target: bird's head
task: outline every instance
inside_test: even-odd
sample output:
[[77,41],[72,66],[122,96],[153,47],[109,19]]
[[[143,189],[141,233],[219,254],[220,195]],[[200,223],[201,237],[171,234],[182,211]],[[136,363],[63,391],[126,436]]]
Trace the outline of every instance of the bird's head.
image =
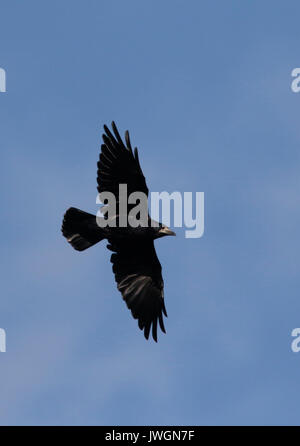
[[161,223],[160,222],[158,226],[153,228],[154,232],[154,237],[155,239],[160,238],[166,236],[174,236],[177,234],[170,229],[170,228],[165,225]]

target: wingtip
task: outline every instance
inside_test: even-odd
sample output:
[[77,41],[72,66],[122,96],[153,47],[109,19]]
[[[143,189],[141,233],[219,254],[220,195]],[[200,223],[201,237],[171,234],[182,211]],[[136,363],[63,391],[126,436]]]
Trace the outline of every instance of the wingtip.
[[125,139],[127,147],[127,148],[131,153],[132,154],[133,154],[130,138],[129,132],[127,129],[125,132]]
[[150,331],[151,325],[152,324],[149,324],[145,325],[144,331],[144,335],[147,341],[149,338]]
[[152,336],[155,342],[157,342],[157,319],[156,316],[152,322]]
[[164,317],[168,317],[168,316],[165,305],[164,300],[162,303],[162,308],[163,314],[166,316]]

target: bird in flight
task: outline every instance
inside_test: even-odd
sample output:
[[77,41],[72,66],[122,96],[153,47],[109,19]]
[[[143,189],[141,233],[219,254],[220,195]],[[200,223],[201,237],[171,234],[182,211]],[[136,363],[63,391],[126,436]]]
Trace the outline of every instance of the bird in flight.
[[[160,223],[153,225],[133,227],[129,224],[125,227],[109,225],[102,227],[98,224],[97,217],[79,209],[72,207],[65,212],[61,229],[63,235],[75,250],[82,251],[94,245],[104,239],[108,240],[107,248],[112,251],[111,260],[113,270],[118,289],[131,312],[134,319],[138,319],[138,326],[144,333],[145,338],[148,339],[152,327],[152,337],[157,343],[157,323],[165,334],[163,315],[167,316],[164,300],[164,284],[161,271],[161,266],[154,247],[154,240],[167,235],[176,235],[168,227]],[[119,191],[119,185],[126,184],[128,196],[134,192],[142,192],[148,198],[148,188],[140,165],[137,147],[133,152],[128,131],[125,132],[125,145],[114,122],[112,122],[112,133],[106,125],[104,125],[103,143],[97,166],[97,189],[100,195],[104,192],[113,193],[118,205],[120,200]],[[116,209],[116,215],[107,218],[118,222],[121,216],[120,205]],[[129,222],[128,212],[133,207],[128,205],[127,216]],[[153,222],[147,212],[149,222]]]

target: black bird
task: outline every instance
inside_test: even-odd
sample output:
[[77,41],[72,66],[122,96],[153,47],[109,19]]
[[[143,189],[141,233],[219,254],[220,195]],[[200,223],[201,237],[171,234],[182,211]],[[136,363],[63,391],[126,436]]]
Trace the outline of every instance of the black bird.
[[[161,270],[161,265],[156,254],[153,240],[168,235],[176,235],[169,228],[158,222],[156,227],[148,226],[128,227],[100,227],[95,216],[78,209],[71,207],[66,212],[63,219],[62,230],[63,235],[75,250],[82,251],[105,239],[110,243],[106,247],[114,252],[111,257],[117,286],[134,318],[138,320],[138,327],[144,331],[144,336],[148,340],[151,327],[153,339],[157,342],[157,321],[161,329],[165,333],[163,314],[167,316],[164,300],[164,285]],[[125,132],[125,146],[114,122],[112,122],[113,135],[105,124],[104,127],[103,142],[99,158],[97,176],[98,192],[112,192],[118,203],[119,197],[119,184],[126,184],[128,197],[132,192],[142,192],[148,196],[148,188],[140,165],[137,148],[132,149],[128,131]],[[113,216],[118,220],[120,216],[117,209],[117,215]],[[148,216],[149,222],[154,221]]]

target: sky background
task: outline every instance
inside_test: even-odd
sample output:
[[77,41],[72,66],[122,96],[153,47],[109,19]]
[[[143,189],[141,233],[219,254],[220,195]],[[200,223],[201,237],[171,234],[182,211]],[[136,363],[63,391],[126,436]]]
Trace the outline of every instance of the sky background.
[[[1,199],[1,278],[0,327],[7,331],[7,353],[0,353],[0,425],[157,425],[300,424],[300,355],[291,351],[291,329],[300,326],[300,239],[300,95],[291,91],[291,69],[300,66],[299,1],[182,1],[94,0],[0,1],[0,66],[7,72],[7,93],[0,93]],[[205,191],[205,233],[201,239],[185,239],[183,229],[177,229],[177,238],[165,238],[155,243],[163,269],[166,304],[169,316],[166,322],[167,335],[160,334],[158,344],[145,340],[117,291],[105,243],[79,254],[70,247],[60,233],[62,215],[71,205],[96,214],[96,168],[103,124],[115,120],[122,132],[129,128],[133,144],[138,146],[142,165],[150,191]]]

